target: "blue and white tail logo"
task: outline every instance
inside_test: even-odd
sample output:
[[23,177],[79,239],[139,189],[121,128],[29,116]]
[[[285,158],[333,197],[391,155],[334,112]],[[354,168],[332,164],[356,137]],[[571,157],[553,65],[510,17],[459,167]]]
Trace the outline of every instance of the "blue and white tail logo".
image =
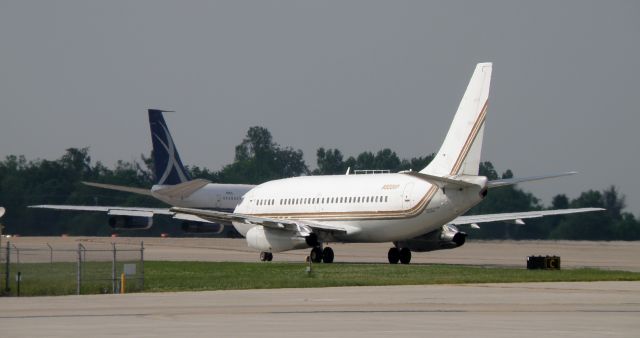
[[157,181],[156,184],[161,185],[173,185],[185,182],[191,179],[184,167],[181,161],[177,150],[162,114],[163,110],[149,109],[148,112],[153,148],[154,173]]

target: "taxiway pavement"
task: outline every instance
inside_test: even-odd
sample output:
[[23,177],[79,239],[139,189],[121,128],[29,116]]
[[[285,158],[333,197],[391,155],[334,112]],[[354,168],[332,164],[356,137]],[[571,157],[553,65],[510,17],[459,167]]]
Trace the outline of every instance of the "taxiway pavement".
[[0,299],[0,330],[2,337],[307,337],[604,337],[637,337],[640,329],[640,282],[592,282],[588,283],[554,283],[362,287],[228,291],[17,298]]

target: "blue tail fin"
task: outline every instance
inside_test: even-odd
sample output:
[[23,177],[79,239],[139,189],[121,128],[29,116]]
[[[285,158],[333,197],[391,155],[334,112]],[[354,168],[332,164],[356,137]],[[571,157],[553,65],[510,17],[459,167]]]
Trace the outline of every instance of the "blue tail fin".
[[173,185],[185,182],[191,180],[181,161],[176,147],[174,143],[162,114],[163,110],[149,109],[148,111],[152,142],[153,146],[153,156],[156,184],[161,185]]

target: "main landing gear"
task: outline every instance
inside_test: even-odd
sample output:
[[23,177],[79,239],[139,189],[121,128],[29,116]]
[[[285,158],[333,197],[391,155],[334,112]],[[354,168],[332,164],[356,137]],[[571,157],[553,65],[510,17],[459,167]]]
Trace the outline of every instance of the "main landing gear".
[[[313,263],[318,263],[322,262],[327,263],[333,263],[334,259],[334,252],[332,248],[328,247],[322,248],[318,246],[313,248],[310,253],[309,257]],[[273,254],[269,252],[260,252],[260,261],[273,261]]]
[[270,252],[261,252],[260,255],[260,260],[263,261],[272,261],[273,257],[273,254]]
[[411,260],[411,253],[410,249],[406,248],[404,248],[398,249],[397,247],[393,247],[389,249],[388,255],[388,259],[389,263],[393,264],[397,264],[399,262],[403,264],[409,264]]
[[321,247],[317,246],[312,249],[310,253],[309,258],[312,262],[317,263],[323,262],[326,263],[332,263],[334,260],[334,253],[331,247],[325,247],[323,250]]

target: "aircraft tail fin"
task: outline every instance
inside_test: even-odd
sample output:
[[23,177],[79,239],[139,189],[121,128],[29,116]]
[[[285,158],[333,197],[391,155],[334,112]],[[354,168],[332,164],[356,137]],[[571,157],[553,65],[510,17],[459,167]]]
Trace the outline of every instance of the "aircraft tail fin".
[[441,147],[431,163],[420,172],[424,174],[439,176],[468,175],[478,175],[483,136],[492,69],[492,63],[479,63],[476,67],[447,134]]
[[153,147],[154,172],[157,185],[176,185],[191,180],[190,176],[184,167],[163,116],[164,111],[155,109],[149,109],[148,111],[150,128]]

